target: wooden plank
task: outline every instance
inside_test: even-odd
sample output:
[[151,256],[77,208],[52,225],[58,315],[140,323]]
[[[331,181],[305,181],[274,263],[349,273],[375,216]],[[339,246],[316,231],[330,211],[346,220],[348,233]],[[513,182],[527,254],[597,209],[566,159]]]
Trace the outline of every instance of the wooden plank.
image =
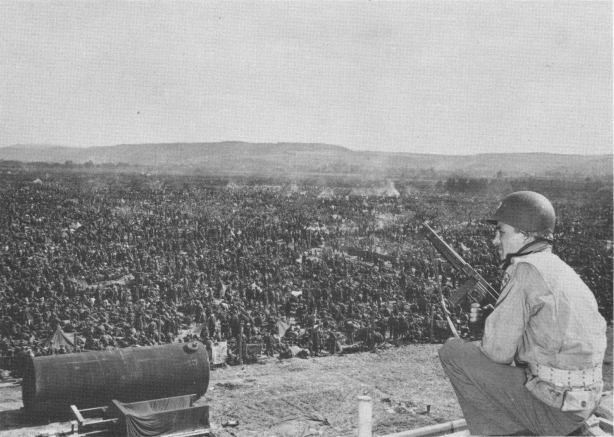
[[93,431],[88,431],[83,433],[79,433],[78,437],[90,437],[100,435],[106,437],[110,436],[109,435],[109,431],[107,430],[91,430]]
[[204,435],[208,435],[212,432],[210,428],[205,428],[207,429],[202,429],[189,431],[185,431],[171,434],[164,434],[165,437],[195,437]]
[[463,419],[453,421],[424,427],[392,434],[383,437],[416,437],[437,436],[446,435],[451,433],[455,433],[459,431],[463,431],[467,429],[466,421]]
[[107,410],[107,406],[102,406],[104,407],[98,407],[86,409],[81,409],[79,410],[81,414],[84,419],[94,418],[102,416]]
[[84,421],[84,419],[81,414],[80,412],[75,405],[71,405],[71,410],[73,414],[79,425],[79,429],[81,427]]

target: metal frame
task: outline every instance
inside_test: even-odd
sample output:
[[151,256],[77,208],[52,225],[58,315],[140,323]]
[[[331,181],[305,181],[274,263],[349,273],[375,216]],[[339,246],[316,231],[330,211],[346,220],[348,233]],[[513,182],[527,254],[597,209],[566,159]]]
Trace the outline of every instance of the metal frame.
[[[71,411],[75,419],[71,421],[73,433],[76,427],[76,432],[80,435],[87,435],[89,436],[98,434],[107,435],[112,431],[110,428],[118,423],[119,419],[115,418],[111,419],[102,419],[101,417],[106,411],[108,407],[98,407],[79,410],[75,405],[71,405]],[[195,437],[209,435],[211,434],[211,428],[205,428],[196,430],[176,432],[163,434],[166,437]]]

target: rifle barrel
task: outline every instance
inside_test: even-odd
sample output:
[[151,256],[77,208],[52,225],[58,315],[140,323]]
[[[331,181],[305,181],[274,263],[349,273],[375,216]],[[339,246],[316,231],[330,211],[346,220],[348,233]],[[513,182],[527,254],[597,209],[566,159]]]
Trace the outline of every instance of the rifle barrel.
[[454,268],[458,270],[462,270],[467,263],[458,255],[456,251],[449,246],[446,242],[442,240],[428,224],[424,223],[423,225],[426,232],[425,234],[427,238],[433,245],[437,250]]

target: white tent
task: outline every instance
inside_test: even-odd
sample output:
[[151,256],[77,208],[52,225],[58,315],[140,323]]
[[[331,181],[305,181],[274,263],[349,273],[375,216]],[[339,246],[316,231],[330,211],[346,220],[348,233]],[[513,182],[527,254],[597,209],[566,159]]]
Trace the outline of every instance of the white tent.
[[317,198],[333,198],[335,195],[333,189],[329,187],[325,187],[318,195]]
[[397,189],[393,187],[389,187],[385,189],[385,191],[383,195],[386,197],[393,197],[397,198],[400,197],[400,194],[398,190],[395,190]]

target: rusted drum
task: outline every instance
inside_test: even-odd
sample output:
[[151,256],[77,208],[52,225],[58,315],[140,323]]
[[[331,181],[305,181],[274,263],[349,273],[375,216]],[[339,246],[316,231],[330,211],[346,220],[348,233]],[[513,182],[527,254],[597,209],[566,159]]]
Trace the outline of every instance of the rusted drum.
[[207,350],[201,342],[169,344],[149,347],[127,348],[31,358],[26,367],[23,381],[22,394],[24,406],[28,413],[36,415],[50,415],[69,411],[70,405],[74,403],[79,409],[107,405],[113,398],[122,402],[132,402],[191,394],[201,396],[206,393],[209,382],[209,364]]

